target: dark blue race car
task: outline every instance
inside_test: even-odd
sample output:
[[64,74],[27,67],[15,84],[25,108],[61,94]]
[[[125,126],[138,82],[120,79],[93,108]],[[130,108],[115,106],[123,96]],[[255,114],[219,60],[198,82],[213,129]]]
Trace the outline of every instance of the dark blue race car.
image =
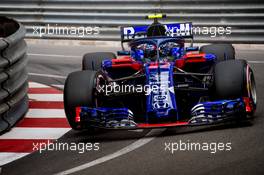
[[[106,52],[89,53],[84,55],[83,62],[83,70],[69,74],[65,84],[64,97],[65,112],[70,125],[74,129],[81,129],[95,127],[109,129],[128,129],[185,126],[212,124],[232,120],[243,121],[253,115],[256,108],[256,88],[253,71],[245,60],[235,59],[235,52],[232,44],[215,44],[198,47],[193,47],[192,23],[160,24],[157,19],[166,16],[161,14],[147,16],[155,21],[150,26],[133,26],[121,28],[121,36],[122,50],[117,52],[118,58],[114,53]],[[185,46],[185,40],[191,40],[190,46]],[[125,50],[123,44],[128,42],[129,50]]]

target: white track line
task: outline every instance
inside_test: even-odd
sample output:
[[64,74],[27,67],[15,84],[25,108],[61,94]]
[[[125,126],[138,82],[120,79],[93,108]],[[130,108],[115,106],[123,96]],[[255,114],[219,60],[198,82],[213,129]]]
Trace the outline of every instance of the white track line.
[[28,94],[30,100],[43,101],[63,101],[63,94]]
[[145,130],[141,129],[136,129],[134,130],[129,130],[127,131],[136,132],[143,132]]
[[5,134],[0,136],[0,139],[57,139],[61,137],[63,135],[71,129],[69,128],[31,128],[27,127],[19,128],[21,127],[16,127],[12,129],[12,130]]
[[2,165],[6,164],[15,160],[23,157],[31,153],[10,153],[6,152],[4,153],[0,153],[0,165]]
[[33,53],[29,53],[26,55],[33,56],[39,56],[54,57],[62,57],[75,58],[79,58],[83,56],[69,55],[65,55],[51,54],[39,54]]
[[124,148],[113,153],[97,159],[95,160],[84,164],[68,170],[57,173],[56,175],[65,175],[77,172],[88,168],[102,163],[118,157],[128,153],[148,143],[154,139],[155,137],[156,136],[162,133],[165,129],[156,129],[152,130],[142,138],[125,147]]
[[66,118],[65,115],[65,113],[63,109],[29,109],[28,113],[26,114],[26,118]]
[[47,74],[33,73],[28,73],[29,75],[36,76],[44,77],[53,78],[66,79],[66,76],[57,75]]
[[249,63],[258,64],[264,64],[264,61],[248,61]]
[[49,86],[42,84],[34,82],[29,82],[29,87],[32,88],[49,88]]

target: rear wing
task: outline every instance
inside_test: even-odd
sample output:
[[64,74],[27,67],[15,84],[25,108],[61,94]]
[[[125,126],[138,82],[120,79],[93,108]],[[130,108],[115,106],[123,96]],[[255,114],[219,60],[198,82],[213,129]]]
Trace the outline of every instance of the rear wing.
[[[166,24],[162,25],[166,28],[166,34],[165,36],[175,37],[192,38],[193,38],[192,31],[192,23],[190,22],[186,22],[188,23],[178,23]],[[146,38],[147,36],[148,25],[143,25],[139,26],[135,26],[125,27],[121,27],[121,43],[130,41],[134,39],[142,38]]]

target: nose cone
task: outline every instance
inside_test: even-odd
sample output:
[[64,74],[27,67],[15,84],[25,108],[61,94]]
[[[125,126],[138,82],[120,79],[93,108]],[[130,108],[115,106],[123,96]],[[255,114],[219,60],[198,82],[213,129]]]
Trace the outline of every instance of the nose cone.
[[157,119],[165,118],[163,119],[169,118],[173,116],[176,120],[177,118],[177,111],[175,95],[173,84],[173,65],[170,63],[159,63],[161,64],[150,65],[146,65],[145,69],[146,71],[147,80],[146,84],[149,88],[149,92],[146,99],[147,101],[147,116],[150,118],[159,118]]

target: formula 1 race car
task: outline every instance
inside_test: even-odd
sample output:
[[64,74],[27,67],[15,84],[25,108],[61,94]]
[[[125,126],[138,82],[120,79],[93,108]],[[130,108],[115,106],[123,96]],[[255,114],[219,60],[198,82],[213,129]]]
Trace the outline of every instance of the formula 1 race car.
[[[257,100],[256,88],[253,71],[245,60],[235,59],[235,52],[232,44],[215,44],[193,47],[192,23],[184,23],[162,24],[158,22],[158,18],[164,18],[163,14],[148,15],[148,19],[155,19],[150,26],[133,26],[121,28],[121,38],[122,50],[117,52],[118,58],[114,53],[104,52],[88,53],[83,56],[82,71],[72,72],[67,78],[64,91],[64,102],[65,112],[70,125],[74,129],[94,128],[117,129],[129,129],[186,126],[213,124],[230,120],[241,121],[249,118],[255,113]],[[127,42],[130,50],[124,50],[124,42]],[[189,46],[184,46],[187,40],[191,41]]]

